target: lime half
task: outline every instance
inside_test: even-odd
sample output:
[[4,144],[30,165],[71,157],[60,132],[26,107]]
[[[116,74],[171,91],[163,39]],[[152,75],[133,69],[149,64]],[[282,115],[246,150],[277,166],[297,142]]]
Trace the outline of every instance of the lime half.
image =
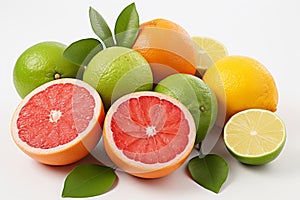
[[261,109],[249,109],[240,112],[232,116],[225,126],[224,131],[224,141],[228,149],[233,156],[238,160],[243,163],[253,165],[260,165],[268,163],[273,160],[279,155],[282,150],[285,143],[286,137],[286,129],[283,121],[274,113],[270,111]]
[[206,37],[202,37],[194,36],[196,37],[192,37],[192,39],[195,43],[198,51],[199,56],[199,60],[197,68],[197,76],[198,74],[201,78],[202,77],[206,70],[217,61],[222,58],[228,55],[227,50],[223,44],[216,40],[211,38]]

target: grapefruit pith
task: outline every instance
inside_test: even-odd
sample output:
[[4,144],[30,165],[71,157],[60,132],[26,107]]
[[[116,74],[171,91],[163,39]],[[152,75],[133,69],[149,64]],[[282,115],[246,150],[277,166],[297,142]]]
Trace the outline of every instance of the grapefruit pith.
[[11,121],[11,132],[13,140],[21,150],[34,159],[42,163],[52,165],[63,165],[72,163],[77,161],[84,157],[95,147],[99,140],[101,135],[101,126],[104,119],[104,109],[101,98],[95,89],[81,80],[65,78],[49,82],[37,88],[28,94],[21,102],[16,109]]
[[193,148],[196,134],[195,124],[192,116],[185,106],[174,98],[160,93],[148,91],[143,91],[129,94],[122,97],[115,102],[109,110],[106,116],[103,127],[103,136],[104,146],[108,155],[115,164],[126,172],[133,175],[144,178],[156,178],[165,176],[171,173],[181,166],[189,155]]

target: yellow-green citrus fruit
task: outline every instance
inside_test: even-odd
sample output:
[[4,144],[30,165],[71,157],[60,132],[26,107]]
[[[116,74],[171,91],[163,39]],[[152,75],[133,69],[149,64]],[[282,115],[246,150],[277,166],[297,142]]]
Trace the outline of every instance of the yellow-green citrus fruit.
[[226,47],[218,41],[214,39],[206,37],[193,36],[192,38],[196,45],[198,52],[199,56],[199,60],[196,74],[202,77],[206,70],[214,63],[222,58],[226,57],[228,55]]
[[143,56],[142,56],[137,52],[131,49],[123,47],[115,46],[103,50],[96,54],[89,63],[83,75],[83,81],[88,83],[96,89],[100,95],[103,101],[104,105],[107,110],[113,102],[122,96],[126,94],[138,91],[152,90],[153,80],[152,72],[150,66]]
[[157,92],[165,94],[175,98],[188,108],[192,115],[194,119],[197,131],[196,140],[196,144],[200,143],[211,129],[215,122],[217,115],[218,109],[217,100],[214,92],[210,89],[208,85],[204,83],[201,79],[195,76],[187,74],[174,74],[160,81],[157,85],[154,90]]
[[286,137],[286,129],[283,121],[279,117],[278,115],[273,112],[267,110],[259,109],[249,109],[240,112],[231,117],[224,129],[224,139],[226,146],[232,155],[238,160],[243,163],[253,165],[260,165],[268,163],[274,160],[279,155],[282,150],[285,143]]
[[71,63],[65,59],[62,55],[66,47],[64,44],[58,42],[50,41],[42,42],[32,46],[23,52],[17,60],[14,68],[13,75],[13,79],[15,87],[17,91],[21,98],[23,98],[30,92],[39,86],[45,83],[56,79],[63,78],[76,78],[77,72],[79,67]]

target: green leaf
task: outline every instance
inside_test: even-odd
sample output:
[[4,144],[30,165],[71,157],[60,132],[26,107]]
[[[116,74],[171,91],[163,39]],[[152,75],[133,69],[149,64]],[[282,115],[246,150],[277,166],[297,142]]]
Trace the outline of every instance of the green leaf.
[[62,197],[89,197],[96,196],[102,194],[106,192],[111,188],[115,181],[117,177],[113,169],[108,167],[95,164],[83,164],[78,166],[69,174],[65,180],[62,195]]
[[106,48],[110,47],[115,45],[114,40],[112,36],[112,33],[109,27],[104,19],[96,10],[91,7],[90,6],[89,12],[89,16],[91,25],[94,32],[102,41],[105,44]]
[[207,189],[208,189],[216,193],[218,193],[220,190],[228,175],[229,168],[227,162],[221,157],[217,155],[213,154],[209,154],[202,158],[198,157],[198,156],[191,159],[188,164],[188,169],[193,179],[199,184]]
[[86,66],[93,57],[95,55],[100,51],[104,48],[103,47],[99,40],[97,40],[92,38],[86,38],[88,39],[83,39],[72,43],[72,44],[67,47],[63,53],[63,57],[75,64],[81,66]]
[[137,37],[139,29],[139,16],[137,12],[136,7],[134,3],[132,3],[124,9],[123,10],[118,17],[116,22],[114,31],[117,45],[126,47],[131,48]]

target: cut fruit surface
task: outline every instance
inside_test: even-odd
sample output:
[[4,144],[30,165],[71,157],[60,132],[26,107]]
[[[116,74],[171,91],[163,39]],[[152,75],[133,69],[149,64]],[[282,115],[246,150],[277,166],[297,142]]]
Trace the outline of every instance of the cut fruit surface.
[[198,50],[199,56],[199,60],[197,69],[197,73],[199,73],[201,77],[209,67],[214,63],[220,59],[228,55],[227,50],[224,45],[217,41],[211,38],[194,36],[195,37],[191,37],[196,44]]
[[282,120],[273,112],[261,109],[250,109],[238,113],[233,116],[228,122],[225,126],[224,131],[224,140],[227,147],[234,157],[236,157],[240,162],[248,164],[256,165],[265,164],[273,160],[278,156],[282,149],[284,145],[286,137],[286,133],[285,126]]
[[49,82],[37,88],[30,93],[22,101],[17,108],[13,116],[11,124],[11,130],[12,136],[15,142],[23,151],[34,159],[45,164],[56,165],[60,165],[69,164],[78,160],[84,157],[93,149],[100,139],[101,127],[104,117],[104,110],[101,99],[96,90],[82,81],[75,79],[61,79]]
[[146,178],[153,178],[165,176],[177,169],[186,159],[193,148],[196,134],[195,124],[192,116],[188,110],[180,102],[173,98],[166,95],[154,92],[136,92],[122,97],[112,105],[106,116],[104,124],[103,136],[105,148],[109,156],[116,165],[125,171],[133,175]]
[[175,98],[185,105],[191,113],[194,119],[196,125],[197,133],[195,144],[199,144],[205,137],[212,128],[215,122],[217,116],[218,110],[217,100],[215,95],[213,91],[199,78],[195,76],[188,74],[174,74],[160,81],[155,88],[154,91],[168,95]]

